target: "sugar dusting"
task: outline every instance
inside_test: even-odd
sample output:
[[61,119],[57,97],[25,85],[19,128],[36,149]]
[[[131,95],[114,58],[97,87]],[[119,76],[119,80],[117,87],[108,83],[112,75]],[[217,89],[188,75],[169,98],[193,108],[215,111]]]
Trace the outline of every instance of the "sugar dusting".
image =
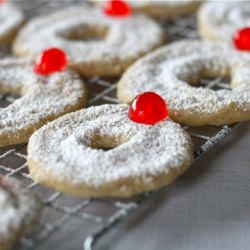
[[[29,142],[28,151],[28,155],[29,159],[35,162],[39,162],[40,167],[36,175],[36,179],[47,175],[51,175],[59,181],[70,181],[73,185],[82,183],[97,188],[103,185],[107,184],[127,178],[142,178],[145,183],[151,182],[152,177],[167,173],[172,169],[178,169],[184,164],[190,163],[192,159],[192,145],[190,137],[183,131],[181,127],[170,120],[166,120],[155,125],[151,126],[135,123],[129,120],[128,115],[128,105],[102,105],[104,106],[92,107],[69,114],[43,127],[32,136]],[[112,150],[106,151],[97,148],[106,145],[115,147]]]
[[199,16],[200,28],[203,29],[203,28],[214,38],[228,42],[230,44],[232,44],[232,39],[235,32],[239,29],[245,27],[249,27],[250,23],[250,1],[214,1],[212,2],[208,2],[203,4],[199,11]]
[[[118,91],[121,101],[129,101],[138,94],[145,91],[154,91],[164,97],[168,104],[171,112],[187,112],[193,117],[216,115],[231,107],[231,113],[240,111],[249,112],[250,119],[250,86],[249,81],[250,71],[249,56],[245,53],[240,54],[230,49],[226,44],[222,43],[202,42],[198,40],[185,40],[164,47],[143,58],[133,65],[124,74],[118,85],[118,89],[121,93]],[[200,87],[191,86],[199,82],[200,77],[204,76],[206,77],[231,76],[231,83],[232,91],[228,90],[220,90],[216,91]]]
[[26,130],[33,128],[38,128],[41,126],[53,117],[57,117],[75,109],[74,107],[86,101],[82,100],[85,96],[85,88],[83,83],[77,75],[69,71],[54,74],[47,77],[41,77],[33,73],[33,65],[30,60],[22,59],[5,59],[0,61],[0,93],[11,93],[15,95],[21,95],[21,97],[7,107],[5,108],[0,108],[0,138],[12,138],[14,144],[16,139],[18,143],[20,138],[24,136]]
[[21,25],[24,20],[24,16],[22,12],[14,5],[10,3],[2,3],[4,4],[0,4],[0,21],[1,25],[0,26],[0,39],[7,36],[9,32],[10,32],[16,29]]
[[[36,54],[46,48],[53,47],[58,47],[64,50],[67,54],[72,64],[85,63],[103,61],[107,63],[111,60],[116,62],[120,61],[125,62],[132,59],[135,59],[156,47],[161,43],[163,34],[162,30],[158,24],[152,20],[146,17],[137,15],[127,18],[122,18],[118,19],[109,17],[103,14],[101,9],[80,5],[61,10],[48,16],[36,18],[30,21],[26,27],[21,31],[16,41],[16,48],[15,52],[23,54],[32,55]],[[72,33],[78,36],[90,36],[95,33],[102,38],[101,40],[85,41],[84,40],[72,41],[64,37],[70,37]],[[114,62],[113,67],[116,67]]]
[[32,222],[38,215],[41,209],[41,203],[39,199],[35,196],[26,188],[22,184],[16,180],[11,178],[0,176],[0,244],[4,244],[8,240],[12,239],[15,234],[19,233],[20,230],[25,230]]
[[[141,13],[149,15],[153,17],[161,18],[169,18],[181,15],[186,15],[191,13],[195,11],[199,5],[199,1],[189,0],[175,1],[177,0],[165,0],[161,1],[143,0],[138,1],[132,0],[127,0],[127,1],[132,7],[135,12]],[[108,1],[101,0],[92,0],[92,1],[103,5]]]

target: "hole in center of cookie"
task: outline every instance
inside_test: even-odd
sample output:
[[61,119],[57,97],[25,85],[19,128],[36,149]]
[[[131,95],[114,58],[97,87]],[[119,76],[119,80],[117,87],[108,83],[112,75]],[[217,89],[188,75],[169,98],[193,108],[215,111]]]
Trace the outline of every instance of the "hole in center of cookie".
[[81,26],[65,29],[62,31],[58,32],[57,36],[58,35],[63,38],[72,41],[82,41],[87,42],[100,41],[104,40],[108,32],[108,28],[106,27],[92,27],[85,25],[83,25]]
[[210,75],[202,72],[201,74],[191,76],[184,80],[194,87],[198,87],[197,88],[201,87],[211,89],[216,91],[219,90],[223,89],[232,90],[230,85],[231,81],[231,76],[226,74],[224,76],[223,74],[219,75],[215,74],[216,75]]
[[124,138],[119,137],[115,138],[111,136],[103,136],[96,134],[92,139],[90,147],[93,149],[97,149],[105,151],[108,151],[118,147],[124,143],[126,143],[127,140]]
[[212,89],[216,91],[216,90],[225,89],[231,90],[230,83],[230,77],[202,77],[199,81],[199,83],[197,87],[201,87],[208,88]]
[[[185,58],[181,60],[177,61],[177,65],[173,64],[173,71],[175,75],[178,79],[187,83],[195,87],[201,87],[208,88],[214,90],[226,89],[231,90],[234,84],[235,80],[235,75],[240,74],[244,68],[236,66],[228,62],[226,58],[220,58],[213,56],[206,58],[200,58],[196,56],[192,58]],[[232,84],[232,78],[234,82]]]

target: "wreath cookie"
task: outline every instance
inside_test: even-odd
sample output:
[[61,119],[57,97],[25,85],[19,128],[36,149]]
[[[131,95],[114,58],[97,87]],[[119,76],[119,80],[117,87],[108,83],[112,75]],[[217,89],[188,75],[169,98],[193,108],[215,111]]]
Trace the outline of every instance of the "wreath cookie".
[[[124,5],[126,3],[130,5],[134,11],[140,13],[148,15],[154,18],[161,18],[159,19],[171,18],[190,14],[197,10],[197,9],[201,2],[197,1],[190,0],[178,1],[168,0],[162,1],[142,0],[138,1],[130,0],[132,1],[127,0],[129,1],[124,1]],[[91,0],[92,2],[99,3],[103,5],[109,1],[97,0]]]
[[[232,50],[224,43],[202,42],[198,40],[185,40],[164,47],[139,60],[125,72],[118,84],[118,99],[124,103],[128,103],[138,94],[145,91],[154,91],[161,95],[167,103],[169,108],[171,118],[179,123],[191,125],[200,125],[211,124],[216,125],[233,123],[250,119],[250,66],[249,61],[244,58],[244,53],[240,54]],[[230,86],[233,90],[213,90],[197,86],[201,77],[230,77],[231,81]]]
[[20,182],[14,179],[5,177],[0,175],[0,250],[8,250],[12,248],[19,239],[35,222],[39,215],[41,211],[42,205],[41,201],[29,190],[23,186]]
[[0,18],[1,22],[0,29],[0,46],[6,45],[8,43],[12,41],[21,25],[23,24],[24,20],[24,16],[22,12],[14,5],[9,3],[0,3]]
[[225,41],[232,45],[234,35],[236,31],[249,25],[250,21],[249,13],[250,9],[250,1],[215,1],[213,2],[209,2],[202,5],[199,11],[198,15],[198,19],[199,33],[203,39],[216,40]]
[[86,100],[86,90],[82,81],[74,72],[66,71],[55,73],[49,76],[41,76],[33,72],[33,64],[30,60],[22,59],[4,59],[0,61],[0,94],[13,94],[21,97],[5,108],[0,108],[0,147],[3,146],[27,142],[32,133],[46,123],[64,114],[84,107]]
[[[75,195],[91,197],[108,196],[126,197],[143,192],[154,190],[170,183],[187,169],[193,158],[192,144],[189,136],[179,125],[168,119],[153,125],[140,124],[132,121],[128,118],[128,105],[104,105],[81,110],[67,115],[45,126],[33,134],[28,145],[28,163],[31,175],[35,181],[60,191]],[[111,149],[106,151],[101,148]]]
[[69,61],[69,66],[81,74],[88,77],[93,75],[104,76],[115,76],[119,75],[132,63],[140,57],[162,44],[163,40],[163,32],[160,26],[152,20],[146,17],[138,15],[133,15],[126,18],[113,18],[104,14],[101,9],[81,5],[83,6],[76,6],[65,9],[44,17],[39,17],[32,20],[27,24],[19,34],[15,42],[13,50],[16,55],[21,56],[35,56],[41,51],[50,47],[57,47],[63,49],[67,54]]

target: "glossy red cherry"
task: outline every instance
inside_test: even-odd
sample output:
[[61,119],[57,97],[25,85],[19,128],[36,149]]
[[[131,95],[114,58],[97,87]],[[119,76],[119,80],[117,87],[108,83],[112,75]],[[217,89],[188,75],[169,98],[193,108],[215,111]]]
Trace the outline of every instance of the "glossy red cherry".
[[128,17],[132,15],[132,9],[130,5],[125,1],[119,0],[112,0],[107,2],[104,8],[104,13],[109,16],[114,17],[120,17],[118,18],[124,17]]
[[7,0],[0,0],[0,4],[6,3]]
[[237,49],[246,51],[250,51],[250,27],[245,27],[235,32],[233,39],[234,44]]
[[41,75],[49,75],[53,73],[62,71],[66,68],[67,64],[67,57],[64,51],[60,49],[56,48],[51,48],[42,52],[40,56],[38,58],[35,64],[34,68],[34,72]]
[[168,117],[168,111],[167,106],[165,102],[162,98],[162,97],[157,94],[153,92],[145,92],[135,97],[132,102],[129,109],[129,117],[132,121],[145,124],[152,125],[165,119]]

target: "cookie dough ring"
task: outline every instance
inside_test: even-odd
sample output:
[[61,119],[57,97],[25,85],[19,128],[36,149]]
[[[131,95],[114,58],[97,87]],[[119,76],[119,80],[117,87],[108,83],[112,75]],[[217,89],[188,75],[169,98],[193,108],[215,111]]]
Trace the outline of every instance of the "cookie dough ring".
[[0,46],[6,45],[8,43],[12,41],[21,25],[23,24],[24,20],[24,16],[22,12],[14,5],[9,3],[4,3],[0,4],[0,18],[1,22],[0,29]]
[[[32,135],[28,145],[28,163],[31,175],[36,181],[60,191],[79,196],[96,197],[105,196],[126,197],[143,192],[154,190],[170,183],[185,171],[192,161],[193,155],[191,139],[181,127],[169,119],[152,126],[135,123],[128,119],[128,105],[104,105],[85,109],[69,114],[45,126]],[[110,148],[106,151],[100,148]]]
[[[188,0],[182,1],[159,1],[145,0],[137,1],[131,0],[133,1],[127,1],[132,7],[135,12],[142,13],[150,16],[154,18],[160,18],[158,19],[165,18],[172,18],[177,16],[181,16],[190,14],[197,10],[198,6],[201,5],[199,1]],[[102,0],[92,0],[92,2],[96,2],[103,4],[106,2]]]
[[57,12],[48,16],[36,18],[30,21],[24,29],[19,34],[15,42],[13,49],[14,53],[19,56],[35,56],[41,51],[50,47],[58,47],[64,50],[67,54],[70,67],[85,76],[91,76],[95,75],[102,76],[115,76],[119,75],[132,63],[140,57],[162,44],[163,40],[163,32],[160,26],[152,20],[146,17],[138,15],[123,19],[112,18],[107,16],[98,8],[83,6],[75,6]]
[[235,32],[239,29],[244,27],[248,27],[250,23],[249,10],[250,12],[250,2],[246,1],[216,1],[214,2],[209,2],[202,5],[199,11],[198,16],[198,25],[200,34],[203,39],[214,40],[219,40],[228,42],[230,45],[232,42],[233,36]]
[[84,107],[86,100],[86,90],[83,82],[75,73],[68,71],[53,74],[47,77],[41,77],[33,73],[33,64],[30,60],[24,59],[5,59],[0,61],[0,94],[13,94],[21,97],[5,108],[0,108],[0,147],[3,146],[27,142],[32,133],[46,123],[66,113],[71,112]]
[[25,187],[24,188],[20,182],[14,179],[5,177],[0,175],[0,239],[0,250],[8,250],[12,248],[26,231],[35,223],[41,211],[42,205],[41,200]]
[[[164,47],[154,52],[138,61],[126,71],[118,84],[118,99],[124,103],[128,103],[138,94],[145,91],[153,91],[158,93],[165,99],[168,104],[171,118],[180,123],[190,125],[201,125],[210,124],[214,125],[229,124],[250,119],[250,86],[249,82],[250,74],[250,66],[249,61],[244,59],[242,55],[233,51],[224,43],[202,42],[198,40],[185,40]],[[217,77],[231,77],[231,81],[230,86],[233,90],[213,90],[206,88],[198,87],[199,81],[202,77],[206,77],[210,78]]]

